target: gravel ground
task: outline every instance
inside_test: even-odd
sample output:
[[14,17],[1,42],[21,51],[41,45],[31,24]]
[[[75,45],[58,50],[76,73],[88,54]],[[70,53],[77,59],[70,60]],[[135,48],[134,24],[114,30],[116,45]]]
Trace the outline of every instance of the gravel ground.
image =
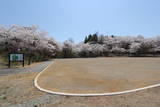
[[78,97],[64,96],[54,95],[42,92],[37,89],[33,86],[33,80],[37,74],[38,73],[29,73],[27,74],[19,74],[11,75],[1,76],[0,81],[0,107],[160,107],[160,87],[145,90],[127,94],[111,96],[88,97]]
[[22,73],[35,72],[39,72],[43,70],[46,66],[52,62],[53,61],[46,61],[44,62],[33,64],[32,65],[21,68],[10,68],[0,69],[0,77],[1,75],[16,74]]

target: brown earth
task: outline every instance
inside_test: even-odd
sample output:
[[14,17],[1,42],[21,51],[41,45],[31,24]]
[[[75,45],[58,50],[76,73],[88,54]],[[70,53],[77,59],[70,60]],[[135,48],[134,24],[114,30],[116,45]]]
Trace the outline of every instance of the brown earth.
[[16,74],[4,76],[0,76],[0,107],[50,107],[160,107],[160,87],[153,88],[136,92],[132,93],[125,94],[119,95],[109,96],[89,97],[76,97],[64,96],[54,95],[39,91],[38,89],[34,87],[33,82],[34,79],[37,74],[38,73],[30,73],[28,74]]
[[42,73],[38,79],[38,83],[40,87],[53,91],[58,92],[62,92],[78,94],[82,94],[103,93],[116,92],[130,90],[160,83],[160,58],[90,58],[82,59],[84,58],[79,58],[77,59],[58,59],[46,70]]

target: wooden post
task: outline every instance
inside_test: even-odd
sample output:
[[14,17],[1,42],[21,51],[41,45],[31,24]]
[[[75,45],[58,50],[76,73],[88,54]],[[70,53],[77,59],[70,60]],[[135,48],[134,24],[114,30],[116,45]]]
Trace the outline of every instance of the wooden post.
[[31,55],[29,55],[28,64],[29,65],[30,65],[31,59]]
[[10,52],[8,55],[8,66],[10,69]]
[[22,64],[24,68],[24,54],[23,55],[23,63],[22,61],[23,64]]

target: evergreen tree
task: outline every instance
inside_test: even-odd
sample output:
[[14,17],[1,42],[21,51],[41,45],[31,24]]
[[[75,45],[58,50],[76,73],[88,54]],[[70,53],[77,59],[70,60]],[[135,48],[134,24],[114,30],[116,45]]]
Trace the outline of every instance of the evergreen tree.
[[92,41],[92,37],[91,33],[88,37],[88,42],[91,42]]
[[93,33],[92,40],[93,42],[97,43],[98,41],[98,37],[96,32],[94,35]]
[[89,42],[88,41],[88,37],[86,35],[84,42],[85,43]]
[[116,36],[112,35],[110,36],[113,38]]

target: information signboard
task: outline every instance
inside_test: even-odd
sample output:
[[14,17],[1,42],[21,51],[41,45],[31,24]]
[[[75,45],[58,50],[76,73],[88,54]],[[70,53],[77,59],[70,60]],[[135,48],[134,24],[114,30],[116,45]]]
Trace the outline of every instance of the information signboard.
[[23,68],[24,66],[24,54],[22,53],[9,53],[9,65],[8,65],[10,68],[10,63],[13,62],[22,62]]
[[19,62],[23,61],[23,54],[10,54],[10,61],[12,61],[17,62],[15,61]]

